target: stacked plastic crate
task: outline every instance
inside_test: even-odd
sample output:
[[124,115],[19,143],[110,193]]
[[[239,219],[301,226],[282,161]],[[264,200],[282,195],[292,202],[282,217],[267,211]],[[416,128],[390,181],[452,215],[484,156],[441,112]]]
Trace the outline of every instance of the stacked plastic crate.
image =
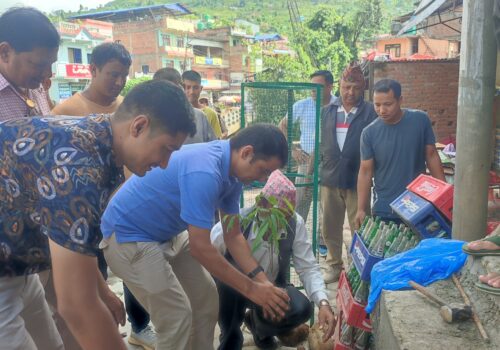
[[399,216],[414,232],[418,232],[423,238],[451,238],[451,226],[453,203],[453,186],[442,181],[427,175],[420,175],[411,183],[407,186],[407,190],[391,203],[391,207]]
[[398,225],[394,223],[381,222],[379,218],[373,218],[367,217],[359,231],[355,233],[350,251],[353,262],[346,272],[342,272],[339,282],[337,297],[337,304],[340,311],[340,315],[335,334],[336,345],[334,350],[357,349],[364,349],[369,346],[371,329],[371,321],[366,313],[365,308],[369,292],[370,274],[374,265],[383,259],[412,248],[418,244],[419,238],[407,227],[403,224]]

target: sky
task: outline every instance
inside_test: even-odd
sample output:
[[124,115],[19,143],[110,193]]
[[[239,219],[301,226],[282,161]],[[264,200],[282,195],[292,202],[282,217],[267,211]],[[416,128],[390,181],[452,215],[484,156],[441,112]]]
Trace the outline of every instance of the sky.
[[78,10],[81,3],[85,7],[92,8],[96,8],[99,4],[104,4],[112,0],[0,0],[0,12],[2,12],[9,7],[22,5],[34,7],[44,12],[49,12],[60,9],[67,10]]

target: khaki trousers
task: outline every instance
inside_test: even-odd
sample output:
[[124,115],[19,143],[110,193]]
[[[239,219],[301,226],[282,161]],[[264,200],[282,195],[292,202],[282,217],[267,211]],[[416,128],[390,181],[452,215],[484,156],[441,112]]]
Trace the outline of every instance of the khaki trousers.
[[214,280],[201,264],[191,256],[189,248],[188,233],[185,231],[165,243],[147,242],[136,242],[119,244],[113,235],[107,240],[103,240],[101,247],[108,265],[115,275],[123,279],[128,288],[140,303],[149,313],[157,334],[157,350],[204,349],[213,349],[214,333],[218,315],[218,297]]
[[321,186],[321,200],[323,209],[322,230],[324,241],[328,249],[328,254],[326,262],[329,266],[342,266],[343,228],[346,210],[351,231],[351,235],[354,235],[354,222],[357,211],[357,192],[353,190]]
[[0,349],[5,350],[63,350],[64,348],[62,340],[58,332],[50,310],[45,298],[43,287],[37,274],[25,276],[0,278]]

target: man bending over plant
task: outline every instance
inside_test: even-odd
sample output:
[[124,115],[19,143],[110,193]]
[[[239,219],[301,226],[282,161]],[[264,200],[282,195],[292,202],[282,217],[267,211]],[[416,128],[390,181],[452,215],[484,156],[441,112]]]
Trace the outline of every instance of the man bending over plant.
[[[219,281],[217,285],[219,293],[219,325],[221,330],[219,350],[233,350],[242,348],[243,336],[240,328],[243,320],[252,333],[256,346],[262,349],[273,349],[277,347],[276,335],[283,341],[290,332],[310,318],[313,310],[308,299],[292,285],[287,285],[287,276],[290,266],[290,258],[292,258],[296,270],[308,296],[319,308],[319,322],[324,331],[324,342],[332,336],[335,326],[335,317],[329,304],[324,281],[318,264],[313,254],[311,243],[308,238],[303,218],[295,212],[296,187],[279,170],[275,170],[271,175],[253,207],[242,209],[240,222],[242,231],[252,249],[252,255],[263,269],[269,279],[280,287],[285,288],[290,298],[289,309],[281,320],[273,320],[265,317],[259,307],[232,288]],[[211,242],[233,265],[235,263],[230,253],[226,249],[224,242],[222,224],[218,223],[211,231]],[[284,344],[292,347],[297,344]],[[249,310],[245,313],[248,306]]]

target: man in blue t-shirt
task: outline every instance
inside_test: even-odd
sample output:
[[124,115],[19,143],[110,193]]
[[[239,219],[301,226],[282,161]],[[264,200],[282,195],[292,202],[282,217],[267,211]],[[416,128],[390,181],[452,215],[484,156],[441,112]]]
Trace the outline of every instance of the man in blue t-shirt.
[[358,178],[358,209],[356,217],[356,226],[359,227],[367,214],[365,210],[368,206],[369,196],[373,177],[374,181],[374,200],[372,210],[373,215],[378,216],[385,220],[392,220],[398,218],[391,208],[390,203],[405,190],[407,185],[428,168],[432,176],[441,180],[445,180],[444,174],[439,156],[435,146],[435,138],[428,115],[424,112],[417,110],[401,109],[402,98],[401,93],[401,86],[396,80],[384,79],[377,82],[374,87],[374,105],[378,118],[363,130],[361,137],[361,163]]
[[[267,317],[280,319],[287,308],[288,295],[282,289],[274,287],[252,256],[247,243],[240,231],[238,216],[242,183],[250,183],[256,180],[264,182],[272,171],[286,165],[288,152],[286,139],[278,128],[268,124],[256,124],[242,130],[229,141],[214,141],[210,143],[187,145],[173,155],[167,169],[152,171],[142,178],[134,176],[127,181],[110,202],[103,216],[101,226],[104,238],[101,246],[111,270],[125,282],[134,295],[149,313],[157,333],[157,349],[208,349],[212,347],[218,308],[215,284],[209,273],[230,286],[256,304],[262,306]],[[224,259],[210,243],[210,230],[214,224],[214,213],[219,209],[223,218],[224,238],[226,245],[239,266],[241,273]]]
[[[313,164],[312,157],[314,156],[316,124],[316,118],[317,114],[316,105],[317,96],[315,90],[311,90],[311,97],[294,102],[292,119],[293,123],[299,123],[300,128],[300,145],[292,149],[292,156],[297,163],[298,167],[297,172],[306,177],[298,177],[295,182],[301,184],[312,182],[311,176],[313,171]],[[312,84],[318,84],[323,86],[322,95],[320,98],[321,107],[324,107],[338,100],[336,96],[332,95],[334,81],[332,73],[326,70],[319,70],[310,75],[310,79]],[[297,213],[303,217],[305,222],[307,221],[312,199],[312,186],[304,186],[297,188]],[[287,136],[292,125],[288,125],[289,116],[281,119],[280,127],[284,134]]]

